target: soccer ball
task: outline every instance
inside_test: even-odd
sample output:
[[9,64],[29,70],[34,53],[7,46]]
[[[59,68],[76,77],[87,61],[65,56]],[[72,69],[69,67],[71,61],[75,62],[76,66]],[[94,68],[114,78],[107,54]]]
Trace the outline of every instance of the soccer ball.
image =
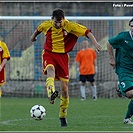
[[33,119],[38,120],[42,120],[46,115],[46,109],[41,105],[34,105],[30,110],[30,115]]

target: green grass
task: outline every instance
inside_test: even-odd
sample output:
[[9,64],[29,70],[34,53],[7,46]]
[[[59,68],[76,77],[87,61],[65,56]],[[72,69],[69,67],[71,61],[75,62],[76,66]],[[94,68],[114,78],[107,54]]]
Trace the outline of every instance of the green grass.
[[[6,98],[2,97],[0,100],[1,106],[0,110],[1,112],[0,127],[0,131],[133,131],[133,125],[124,125],[123,123],[123,119],[125,115],[129,101],[128,99],[123,99],[119,98],[115,99],[105,99],[99,98],[96,102],[91,99],[87,99],[86,101],[82,101],[78,98],[71,98],[70,96],[70,101],[67,120],[68,122],[68,126],[66,127],[60,127],[59,118],[58,120],[59,106],[59,99],[57,99],[55,104],[53,105],[49,104],[48,99],[46,98]],[[29,112],[31,107],[36,104],[40,104],[43,105],[46,109],[46,113],[47,113],[46,117],[42,120],[41,121],[37,121],[30,118],[30,114]]]

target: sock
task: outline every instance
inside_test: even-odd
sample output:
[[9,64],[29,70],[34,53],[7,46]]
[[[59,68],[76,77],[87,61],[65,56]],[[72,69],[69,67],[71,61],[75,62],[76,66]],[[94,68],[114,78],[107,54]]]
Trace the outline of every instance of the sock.
[[131,118],[131,117],[133,114],[133,101],[132,99],[128,105],[128,108],[125,119],[127,118]]
[[46,82],[47,94],[49,98],[50,96],[55,90],[54,82],[54,78],[53,77],[48,77],[46,80]]
[[69,103],[69,97],[67,98],[63,98],[61,95],[60,100],[60,105],[59,118],[66,118],[67,114],[68,107]]
[[2,91],[0,89],[0,98],[2,95]]
[[1,85],[0,88],[0,99],[2,95]]
[[80,88],[81,96],[82,98],[86,98],[85,93],[85,86],[81,85]]
[[97,98],[97,94],[96,85],[92,86],[91,85],[92,93],[92,97],[93,97]]

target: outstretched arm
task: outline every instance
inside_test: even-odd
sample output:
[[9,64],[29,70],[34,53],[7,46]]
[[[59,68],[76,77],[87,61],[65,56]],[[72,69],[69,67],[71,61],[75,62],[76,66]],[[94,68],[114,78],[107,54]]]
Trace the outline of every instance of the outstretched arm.
[[37,30],[35,30],[33,34],[31,36],[31,41],[33,42],[37,40],[36,36],[40,34],[40,33],[42,33]]
[[97,52],[99,53],[99,52],[102,48],[102,47],[97,41],[93,34],[90,32],[87,34],[87,38],[91,38],[90,39],[95,47]]
[[113,68],[114,70],[115,68],[115,64],[116,66],[115,62],[114,53],[113,54],[113,49],[109,42],[107,44],[107,52],[108,50],[110,60],[109,63]]

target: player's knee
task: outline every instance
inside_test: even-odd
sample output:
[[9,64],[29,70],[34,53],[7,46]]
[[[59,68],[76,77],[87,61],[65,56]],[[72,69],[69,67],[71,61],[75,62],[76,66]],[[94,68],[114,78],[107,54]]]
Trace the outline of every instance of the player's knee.
[[48,66],[47,69],[47,76],[55,77],[55,70],[54,66]]
[[95,82],[90,82],[91,86],[95,86]]
[[63,82],[62,80],[61,84],[61,88],[62,96],[65,98],[69,97],[68,96],[68,82]]
[[130,99],[133,99],[133,90],[130,90],[126,92],[126,97]]

